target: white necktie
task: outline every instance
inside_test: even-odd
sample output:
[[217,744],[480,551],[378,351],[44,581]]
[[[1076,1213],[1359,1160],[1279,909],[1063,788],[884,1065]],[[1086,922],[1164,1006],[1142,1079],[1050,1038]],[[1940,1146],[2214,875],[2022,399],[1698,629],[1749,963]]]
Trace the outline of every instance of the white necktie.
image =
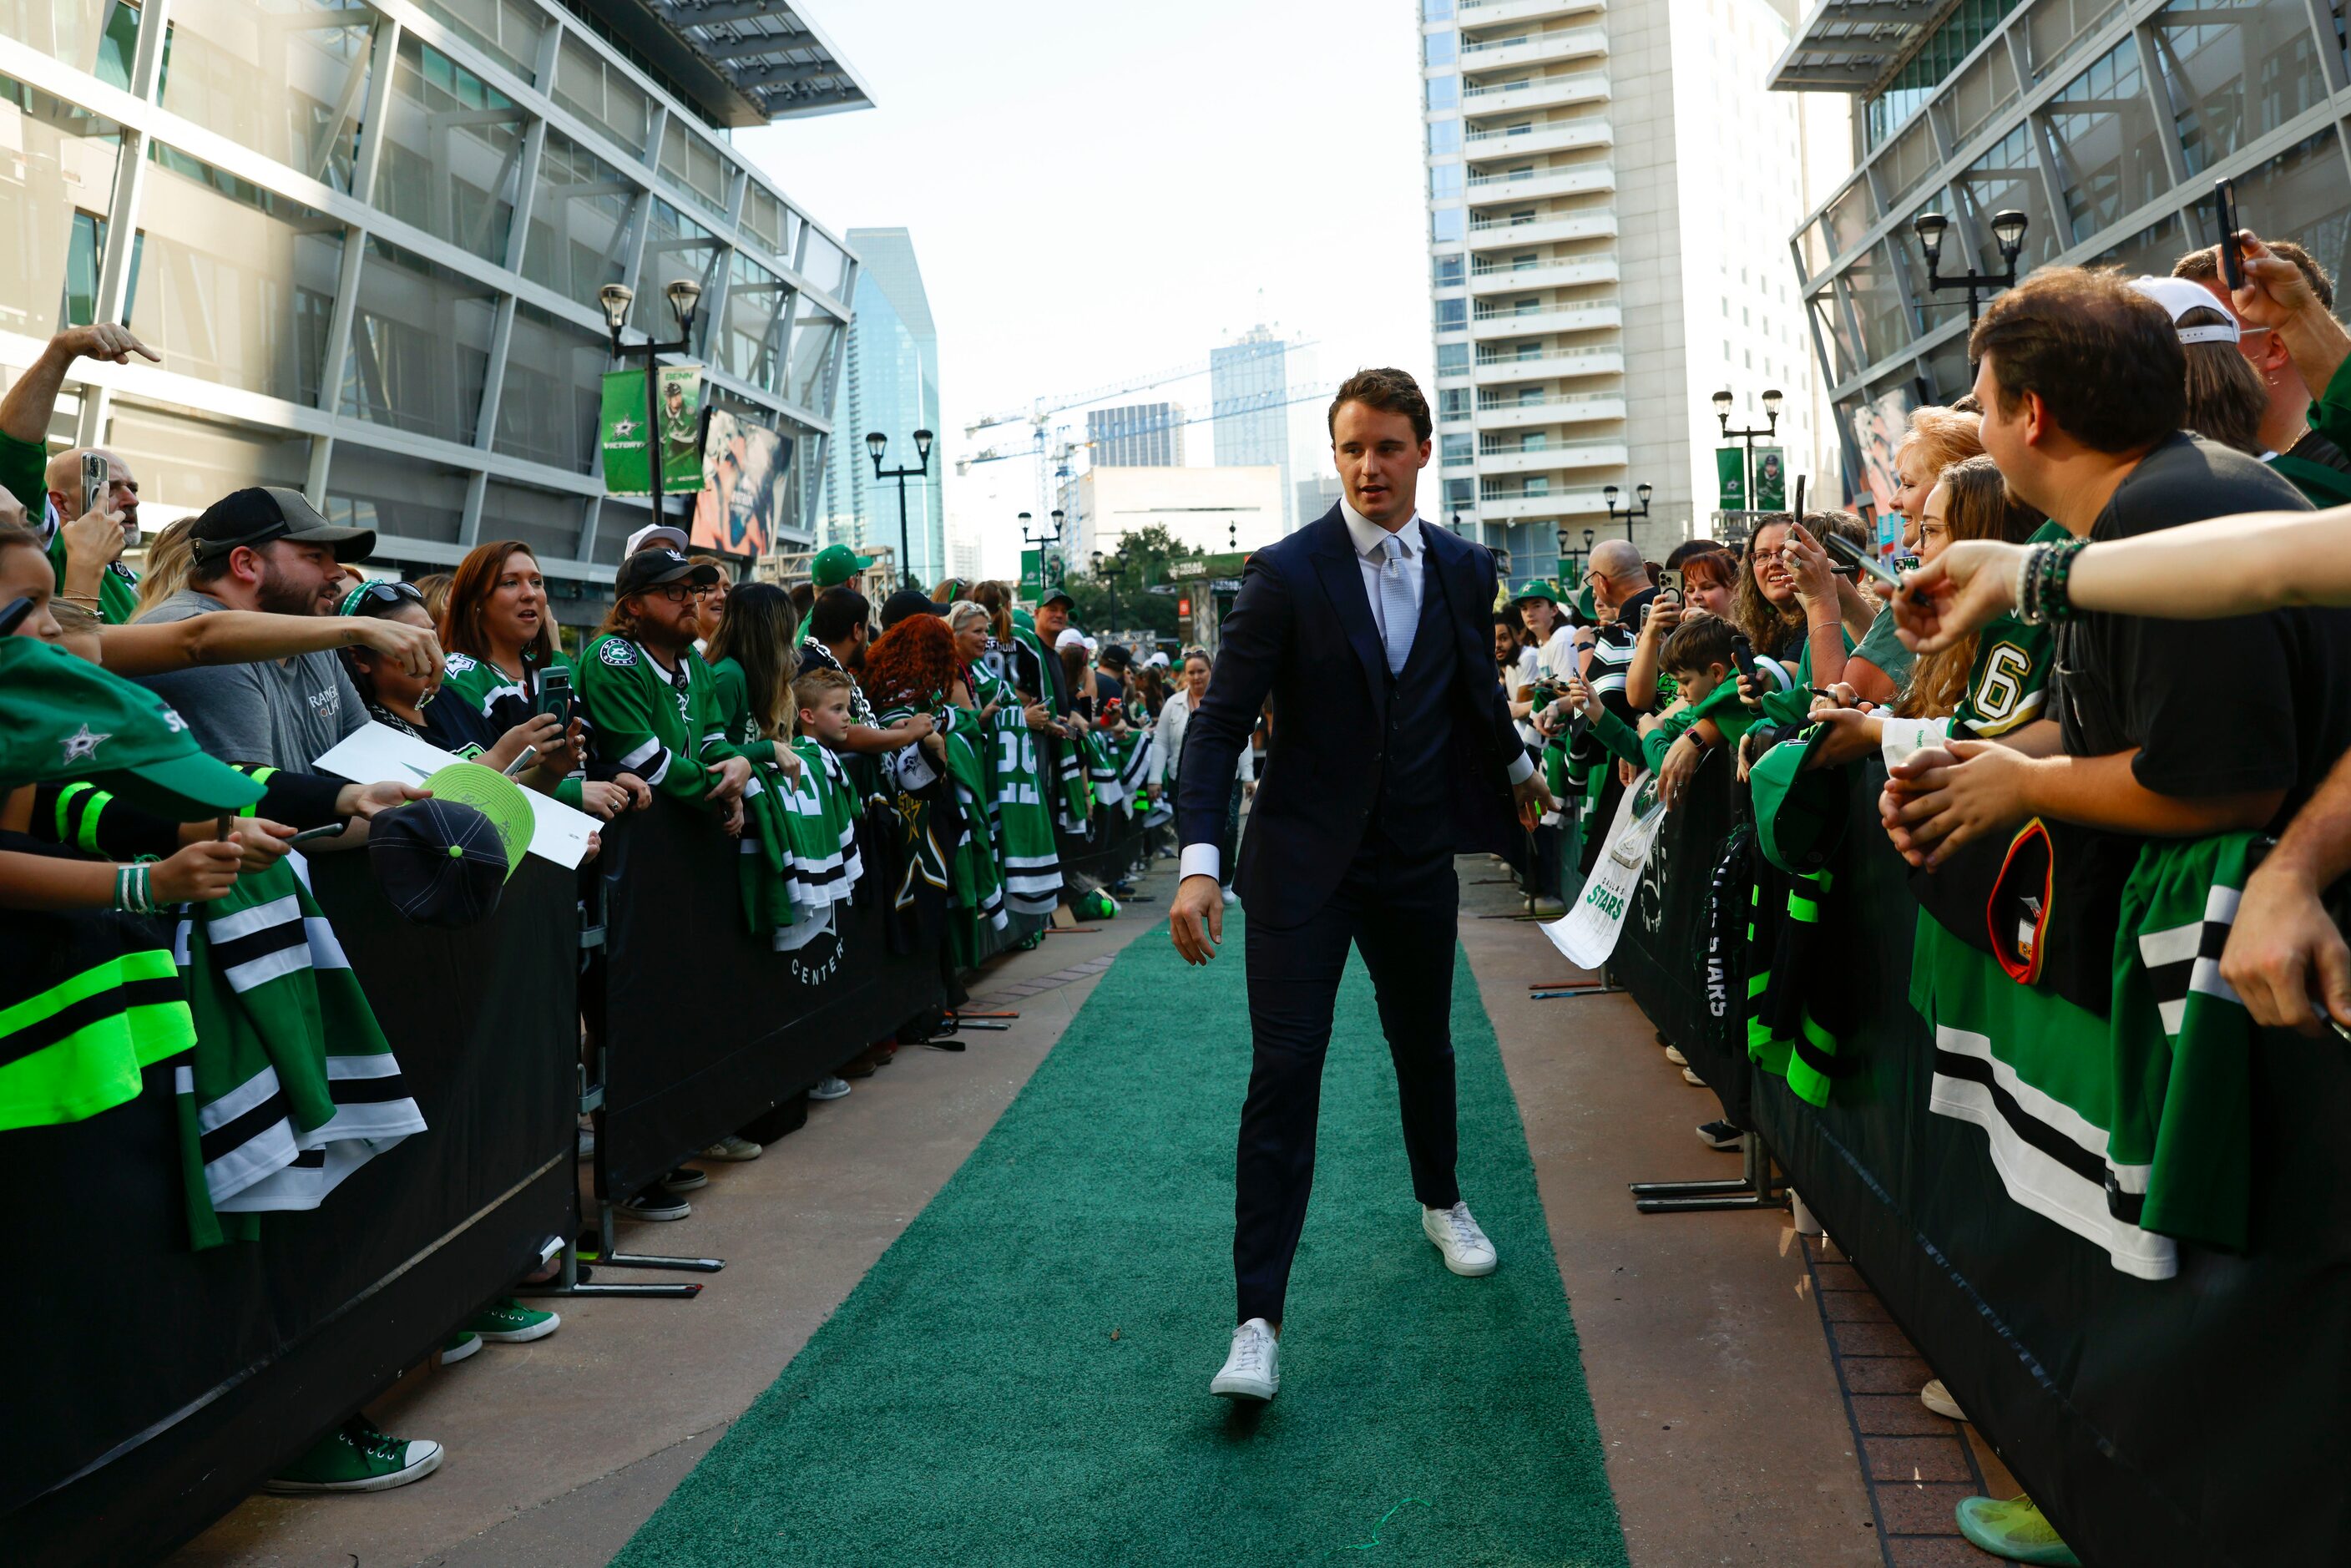
[[1381,541],[1384,558],[1379,576],[1384,636],[1388,667],[1392,675],[1401,674],[1415,638],[1416,623],[1411,591],[1403,564],[1403,545],[1393,534]]

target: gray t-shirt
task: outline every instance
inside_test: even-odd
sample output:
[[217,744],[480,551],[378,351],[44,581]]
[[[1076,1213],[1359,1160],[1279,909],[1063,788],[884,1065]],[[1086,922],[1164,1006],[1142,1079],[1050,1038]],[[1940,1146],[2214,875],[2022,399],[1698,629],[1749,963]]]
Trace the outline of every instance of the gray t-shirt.
[[[161,695],[182,715],[204,751],[224,761],[263,764],[292,771],[311,771],[315,759],[369,721],[365,708],[335,653],[324,651],[281,661],[205,666],[142,678],[140,682]],[[141,622],[182,621],[228,608],[221,600],[189,589],[166,599],[137,618]]]

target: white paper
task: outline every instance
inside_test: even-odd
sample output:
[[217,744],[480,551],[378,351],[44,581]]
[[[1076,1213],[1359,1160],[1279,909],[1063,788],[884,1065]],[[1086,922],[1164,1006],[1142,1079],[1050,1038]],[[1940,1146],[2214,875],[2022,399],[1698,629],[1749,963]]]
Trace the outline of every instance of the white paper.
[[[393,780],[418,785],[442,768],[465,760],[382,724],[370,722],[317,759],[313,770],[335,774],[362,783]],[[589,835],[601,826],[596,819],[527,787],[521,790],[536,818],[529,852],[566,868],[576,869],[585,858]]]
[[1540,928],[1567,959],[1584,969],[1598,971],[1614,951],[1653,841],[1667,808],[1660,798],[1635,817],[1635,810],[1649,777],[1644,772],[1624,792],[1603,852],[1575,906],[1566,915]]

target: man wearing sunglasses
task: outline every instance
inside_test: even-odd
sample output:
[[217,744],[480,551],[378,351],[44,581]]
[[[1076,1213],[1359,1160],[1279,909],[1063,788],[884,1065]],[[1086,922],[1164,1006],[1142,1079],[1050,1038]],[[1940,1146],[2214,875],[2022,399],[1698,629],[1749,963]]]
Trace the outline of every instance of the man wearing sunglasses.
[[[252,486],[214,502],[191,526],[193,560],[188,587],[146,611],[141,622],[183,621],[223,609],[307,615],[334,614],[345,585],[340,562],[363,560],[374,549],[373,530],[332,525],[297,490]],[[200,667],[147,678],[146,682],[184,716],[205,750],[221,759],[308,772],[315,759],[369,721],[365,707],[335,653],[329,652],[263,663]]]
[[614,604],[578,663],[576,680],[599,755],[618,768],[642,779],[656,791],[715,811],[731,829],[739,826],[741,801],[752,766],[726,745],[710,671],[694,647],[705,597],[719,580],[717,569],[667,548],[654,548],[628,556],[616,574]]

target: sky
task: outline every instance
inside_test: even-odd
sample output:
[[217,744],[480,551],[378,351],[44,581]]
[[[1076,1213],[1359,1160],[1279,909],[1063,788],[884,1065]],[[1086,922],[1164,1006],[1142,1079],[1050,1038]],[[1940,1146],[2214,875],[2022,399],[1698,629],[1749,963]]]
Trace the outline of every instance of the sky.
[[[902,225],[910,230],[938,330],[948,528],[979,534],[984,573],[1004,575],[1017,568],[1019,510],[1039,510],[1033,462],[978,464],[958,479],[954,457],[1028,440],[1023,426],[964,435],[977,418],[1186,365],[1261,321],[1313,344],[1311,364],[1331,385],[1362,364],[1397,364],[1427,382],[1431,357],[1420,148],[1416,9],[1410,0],[1196,0],[1178,7],[1117,0],[907,0],[882,6],[809,0],[801,7],[867,82],[877,108],[741,131],[736,144],[827,229]],[[1293,410],[1292,476],[1309,476],[1328,462],[1318,405]],[[1206,376],[1109,401],[1176,400],[1207,413]],[[1186,430],[1188,460],[1207,460],[1209,425]],[[891,432],[894,459],[908,433]]]

